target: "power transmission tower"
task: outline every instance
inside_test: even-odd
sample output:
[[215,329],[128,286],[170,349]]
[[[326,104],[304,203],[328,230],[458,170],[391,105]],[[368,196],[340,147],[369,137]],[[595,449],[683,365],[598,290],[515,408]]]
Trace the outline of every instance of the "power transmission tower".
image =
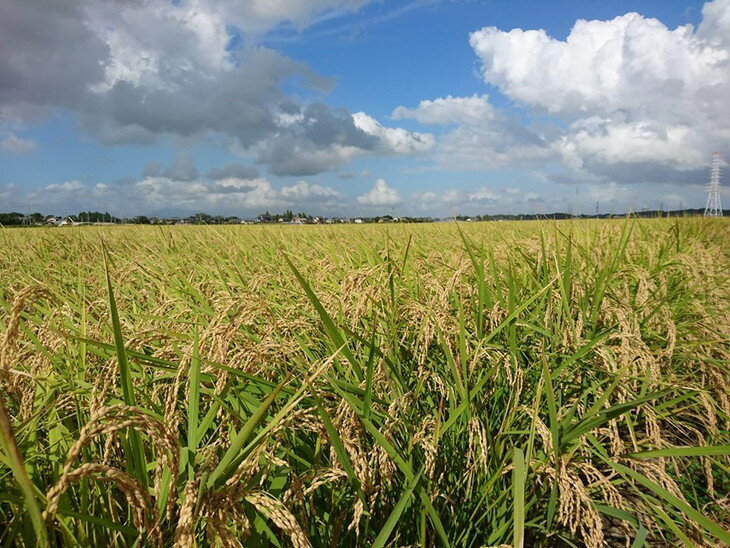
[[720,195],[720,180],[721,170],[720,166],[721,160],[720,152],[713,152],[712,159],[710,181],[708,187],[709,192],[708,195],[706,207],[704,213],[704,217],[721,217],[723,214]]

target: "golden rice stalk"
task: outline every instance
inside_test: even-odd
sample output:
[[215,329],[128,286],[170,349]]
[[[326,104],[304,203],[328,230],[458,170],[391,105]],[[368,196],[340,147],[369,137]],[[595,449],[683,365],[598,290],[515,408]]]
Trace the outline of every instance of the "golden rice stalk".
[[310,548],[311,544],[291,512],[279,501],[267,493],[260,491],[245,494],[245,499],[251,504],[260,512],[269,519],[280,529],[289,536],[292,543],[295,548]]
[[196,522],[194,513],[198,500],[198,493],[199,481],[188,481],[183,491],[183,502],[179,513],[177,525],[175,529],[174,548],[186,548],[195,546],[195,524]]
[[14,298],[11,310],[9,323],[2,341],[0,344],[0,381],[7,375],[11,362],[11,355],[16,346],[16,342],[19,334],[19,330],[21,315],[26,303],[36,300],[42,297],[51,298],[50,291],[40,286],[35,285],[26,287],[18,292]]
[[148,494],[141,486],[137,480],[118,469],[97,463],[85,463],[76,469],[64,473],[61,479],[47,494],[47,506],[42,515],[44,519],[51,519],[57,512],[60,498],[71,484],[85,478],[112,482],[121,490],[127,500],[133,519],[135,527],[141,532],[147,533],[154,544],[160,544],[159,517],[157,511]]

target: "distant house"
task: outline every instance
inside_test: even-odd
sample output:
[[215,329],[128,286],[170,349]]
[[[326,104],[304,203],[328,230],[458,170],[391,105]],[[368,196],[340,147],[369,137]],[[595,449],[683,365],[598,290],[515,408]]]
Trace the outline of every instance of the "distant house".
[[362,224],[365,222],[362,219],[358,218],[354,220],[354,223],[357,224]]

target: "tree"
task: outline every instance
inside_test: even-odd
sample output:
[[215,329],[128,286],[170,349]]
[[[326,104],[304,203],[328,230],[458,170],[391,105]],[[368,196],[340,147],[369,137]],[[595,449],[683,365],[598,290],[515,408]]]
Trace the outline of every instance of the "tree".
[[0,213],[0,224],[7,226],[13,226],[22,224],[24,215],[20,213],[16,212],[11,212],[9,213]]

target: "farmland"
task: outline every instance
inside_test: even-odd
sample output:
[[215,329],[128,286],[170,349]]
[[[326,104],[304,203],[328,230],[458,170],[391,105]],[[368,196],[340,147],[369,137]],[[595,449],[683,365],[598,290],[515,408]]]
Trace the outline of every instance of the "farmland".
[[266,226],[96,227],[0,230],[0,545],[128,545],[433,546],[633,546],[730,544],[729,490],[730,224],[727,219],[686,218],[361,226]]

